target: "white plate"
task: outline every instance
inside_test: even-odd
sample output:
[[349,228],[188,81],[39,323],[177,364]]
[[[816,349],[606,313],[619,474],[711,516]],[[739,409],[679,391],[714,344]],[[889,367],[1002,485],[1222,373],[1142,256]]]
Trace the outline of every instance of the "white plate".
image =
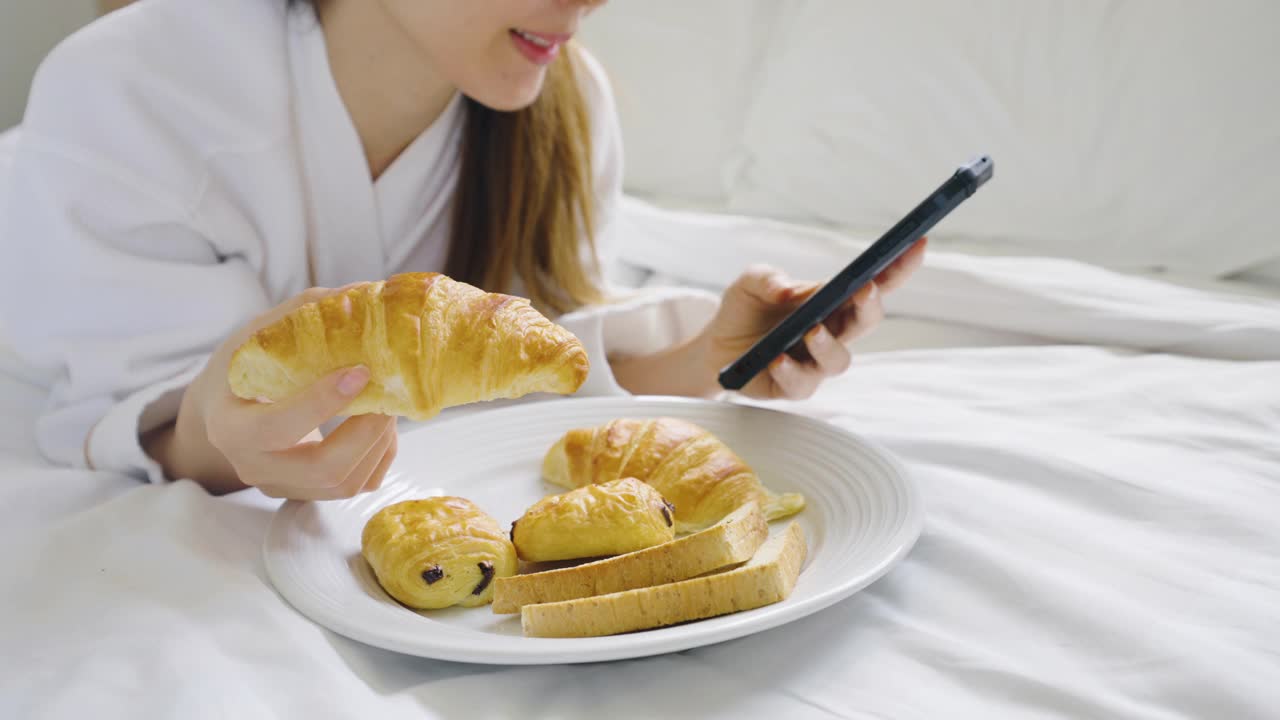
[[[322,503],[285,502],[272,520],[264,547],[266,570],[277,590],[304,615],[335,632],[370,645],[417,656],[474,663],[539,664],[604,661],[672,652],[744,636],[810,615],[858,591],[884,574],[911,549],[921,531],[922,511],[914,485],[894,458],[853,434],[823,422],[757,407],[682,399],[611,397],[532,402],[430,423],[404,434],[392,474],[380,490],[346,501]],[[448,494],[470,498],[506,527],[537,499],[560,490],[541,481],[539,472],[543,454],[567,429],[601,424],[615,418],[671,416],[693,421],[716,434],[749,463],[771,490],[803,492],[809,504],[797,517],[808,541],[809,556],[793,594],[783,602],[753,610],[671,627],[608,637],[576,639],[523,638],[518,615],[494,615],[488,607],[417,612],[398,604],[381,589],[359,552],[362,527],[378,509],[402,499]],[[772,523],[774,532],[785,526],[785,520]]]

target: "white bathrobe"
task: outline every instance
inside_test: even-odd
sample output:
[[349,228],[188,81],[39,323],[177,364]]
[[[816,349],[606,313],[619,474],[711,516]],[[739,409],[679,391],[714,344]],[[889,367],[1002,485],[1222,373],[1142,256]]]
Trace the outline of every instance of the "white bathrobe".
[[[43,63],[36,77],[0,212],[0,240],[6,250],[0,272],[0,323],[15,351],[50,381],[49,402],[37,422],[37,439],[47,458],[62,464],[123,472],[160,481],[163,471],[140,449],[139,434],[175,418],[183,390],[223,338],[255,316],[311,286],[332,287],[406,271],[442,271],[447,247],[450,199],[458,170],[463,104],[460,95],[375,183],[371,180],[360,142],[329,72],[323,34],[306,3],[287,11],[285,0],[149,0],[100,20],[62,43]],[[670,290],[571,313],[556,319],[578,335],[589,350],[593,369],[582,394],[622,393],[606,362],[611,352],[650,352],[696,333],[714,311],[715,297],[693,291]],[[622,159],[619,128],[609,85],[601,68],[588,58],[584,90],[590,105],[596,179],[602,224],[597,241],[607,262],[615,239],[609,229],[621,195]]]

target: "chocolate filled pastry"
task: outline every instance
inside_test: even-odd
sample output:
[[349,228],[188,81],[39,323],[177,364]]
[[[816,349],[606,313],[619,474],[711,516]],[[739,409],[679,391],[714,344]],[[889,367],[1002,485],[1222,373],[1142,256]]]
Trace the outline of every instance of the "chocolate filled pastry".
[[515,575],[517,564],[515,549],[499,523],[469,500],[457,497],[436,497],[399,502],[381,509],[366,523],[362,535],[362,553],[383,589],[399,602],[413,609],[437,609],[455,606],[472,607],[488,604],[492,599],[494,578]]
[[607,483],[587,486],[544,498],[532,506],[513,525],[511,536],[519,557],[525,561],[541,562],[616,555],[632,552],[670,541],[675,537],[673,507],[652,487],[630,477]]
[[597,427],[571,429],[548,451],[543,462],[543,478],[549,482],[570,488],[612,481],[622,477],[634,477],[650,485],[675,506],[676,531],[681,533],[694,532],[711,526],[747,502],[757,502],[767,519],[771,521],[797,513],[805,507],[804,497],[796,493],[776,494],[764,487],[753,469],[712,433],[690,422],[673,418],[641,419],[622,418]]

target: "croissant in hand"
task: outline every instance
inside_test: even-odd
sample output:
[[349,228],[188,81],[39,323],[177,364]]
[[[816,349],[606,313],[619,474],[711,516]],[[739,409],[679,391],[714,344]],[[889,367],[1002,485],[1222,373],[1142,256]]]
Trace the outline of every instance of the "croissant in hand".
[[574,393],[585,381],[590,367],[585,349],[575,335],[548,320],[523,298],[487,292],[437,273],[404,273],[376,282],[364,283],[300,307],[272,325],[258,331],[232,355],[229,373],[230,388],[240,398],[278,401],[296,393],[327,374],[345,367],[363,365],[370,370],[370,382],[346,409],[349,415],[376,413],[426,420],[448,407],[501,398],[517,398],[533,392]]
[[609,482],[624,477],[633,477],[652,486],[675,507],[676,530],[683,533],[697,531],[713,525],[742,505],[752,501],[758,502],[768,521],[798,513],[805,505],[804,497],[798,493],[775,494],[764,487],[751,467],[713,434],[696,424],[674,418],[642,419],[621,418],[597,427],[570,429],[544,456],[542,474],[548,482],[570,488]]

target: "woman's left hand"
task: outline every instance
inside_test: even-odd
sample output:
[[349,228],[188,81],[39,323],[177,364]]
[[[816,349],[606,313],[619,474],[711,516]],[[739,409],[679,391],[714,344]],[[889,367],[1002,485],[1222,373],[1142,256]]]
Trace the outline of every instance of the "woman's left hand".
[[[922,239],[822,323],[805,335],[803,346],[779,357],[742,389],[744,395],[764,399],[804,399],[811,396],[823,380],[844,373],[851,365],[851,345],[872,330],[884,316],[881,300],[885,294],[903,285],[923,262],[926,240]],[[792,282],[781,271],[759,264],[748,269],[726,290],[718,313],[705,329],[703,337],[712,367],[719,369],[735,360],[781,320],[820,288],[820,284]]]

